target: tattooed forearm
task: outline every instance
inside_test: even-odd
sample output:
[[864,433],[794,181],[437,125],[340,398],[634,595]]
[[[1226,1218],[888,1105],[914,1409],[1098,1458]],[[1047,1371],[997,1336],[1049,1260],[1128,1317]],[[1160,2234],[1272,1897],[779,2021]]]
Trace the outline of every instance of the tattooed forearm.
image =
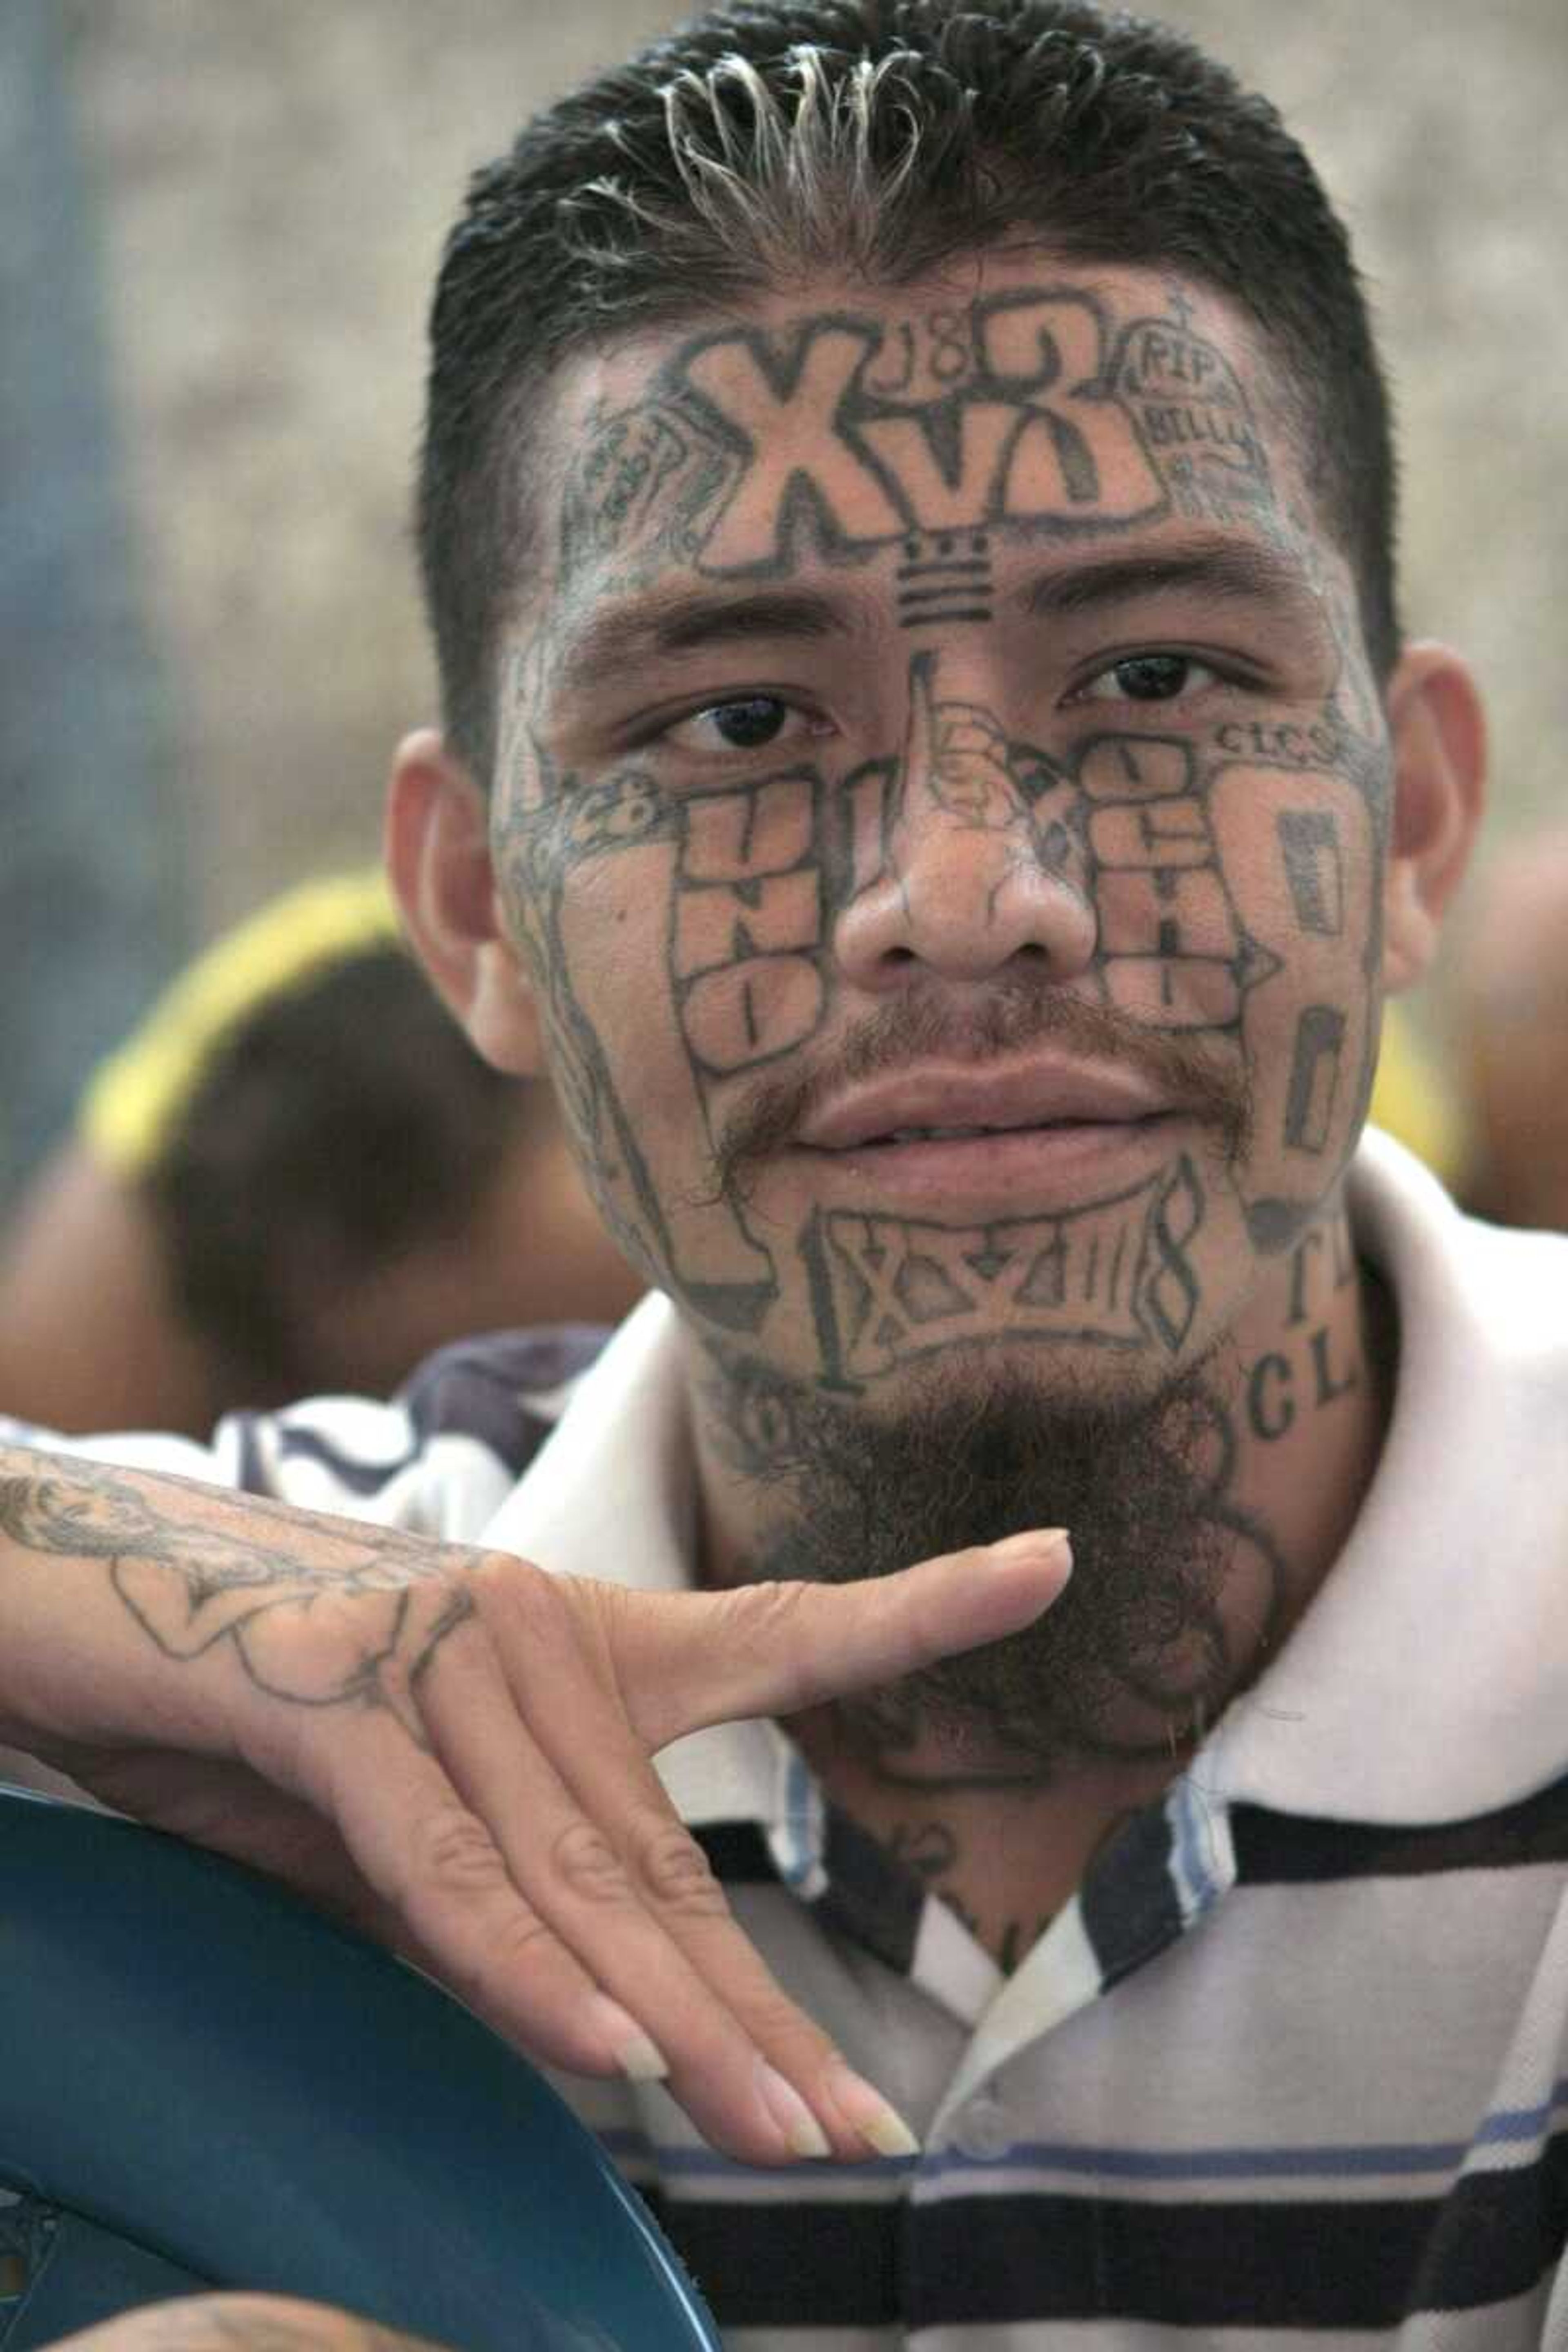
[[107,1464],[13,1445],[0,1447],[0,1531],[28,1549],[105,1559],[144,1549],[178,1564],[199,1599],[226,1589],[271,1584],[322,1569],[363,1590],[395,1590],[429,1576],[432,1555],[430,1545],[402,1531],[300,1510],[265,1496],[238,1495],[182,1477],[127,1471]]
[[458,1555],[402,1533],[295,1511],[264,1498],[237,1497],[180,1479],[143,1476],[100,1465],[9,1448],[0,1451],[0,1532],[23,1550],[105,1563],[111,1590],[142,1632],[168,1660],[195,1661],[225,1643],[256,1689],[294,1705],[386,1706],[423,1742],[411,1695],[444,1642],[472,1612],[472,1601],[452,1574]]

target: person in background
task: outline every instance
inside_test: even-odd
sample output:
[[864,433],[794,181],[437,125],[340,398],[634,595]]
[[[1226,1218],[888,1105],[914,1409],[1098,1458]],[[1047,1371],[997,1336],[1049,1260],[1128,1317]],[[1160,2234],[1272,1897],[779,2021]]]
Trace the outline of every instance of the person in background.
[[40,1172],[0,1246],[0,1409],[66,1431],[136,1425],[205,1435],[228,1410],[266,1407],[312,1390],[384,1395],[447,1340],[511,1324],[616,1322],[642,1287],[605,1236],[576,1173],[548,1081],[519,1089],[477,1055],[402,943],[384,876],[366,872],[315,880],[287,892],[209,950],[176,981],[86,1087],[76,1133]]

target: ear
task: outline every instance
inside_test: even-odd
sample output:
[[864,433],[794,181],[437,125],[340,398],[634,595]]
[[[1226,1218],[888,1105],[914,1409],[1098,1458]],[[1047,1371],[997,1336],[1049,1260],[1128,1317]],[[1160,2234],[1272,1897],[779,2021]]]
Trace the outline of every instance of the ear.
[[1406,647],[1394,670],[1384,698],[1394,754],[1393,803],[1384,889],[1384,988],[1391,994],[1409,987],[1425,973],[1435,953],[1443,913],[1468,866],[1485,800],[1486,736],[1483,709],[1471,671],[1460,656],[1440,644],[1420,643]]
[[385,833],[386,864],[407,935],[435,986],[487,1060],[499,1069],[519,1076],[535,1076],[542,1066],[537,1006],[522,958],[507,928],[491,858],[488,806],[483,793],[433,730],[410,734],[397,748],[389,787]]

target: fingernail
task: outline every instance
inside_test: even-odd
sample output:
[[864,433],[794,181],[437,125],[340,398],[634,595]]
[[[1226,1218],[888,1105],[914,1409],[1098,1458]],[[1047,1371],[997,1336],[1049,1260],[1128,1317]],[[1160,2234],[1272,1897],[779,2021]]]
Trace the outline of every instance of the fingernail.
[[823,2158],[831,2155],[831,2146],[821,2126],[795,2087],[765,2061],[757,2061],[758,2091],[763,2105],[794,2156],[809,2158]]
[[841,2063],[829,2069],[828,2084],[832,2097],[847,2121],[876,2153],[889,2158],[908,2158],[920,2153],[920,2141],[904,2119],[873,2085]]
[[990,1548],[994,1558],[1002,1561],[1027,1559],[1057,1559],[1065,1554],[1070,1562],[1070,1545],[1068,1532],[1064,1528],[1042,1530],[1032,1530],[1017,1534],[997,1542]]
[[624,2009],[604,1995],[595,1995],[593,2004],[595,2020],[610,2043],[615,2063],[626,2079],[637,2084],[665,2080],[669,2071],[668,2062],[654,2042]]

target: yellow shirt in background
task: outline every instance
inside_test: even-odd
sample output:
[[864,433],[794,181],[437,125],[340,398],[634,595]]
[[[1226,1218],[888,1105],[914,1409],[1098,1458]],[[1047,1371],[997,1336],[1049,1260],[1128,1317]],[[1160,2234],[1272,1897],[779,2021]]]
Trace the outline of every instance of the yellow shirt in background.
[[1452,1191],[1464,1172],[1465,1152],[1464,1125],[1456,1097],[1441,1067],[1420,1045],[1408,1015],[1398,1002],[1386,1006],[1379,1062],[1368,1115],[1371,1122],[1392,1135],[1420,1157]]
[[313,972],[399,937],[396,917],[384,875],[375,869],[309,881],[275,898],[210,947],[171,983],[127,1040],[100,1065],[87,1084],[79,1108],[78,1127],[96,1160],[132,1181],[152,1166],[212,1053],[258,1003],[281,993]]

